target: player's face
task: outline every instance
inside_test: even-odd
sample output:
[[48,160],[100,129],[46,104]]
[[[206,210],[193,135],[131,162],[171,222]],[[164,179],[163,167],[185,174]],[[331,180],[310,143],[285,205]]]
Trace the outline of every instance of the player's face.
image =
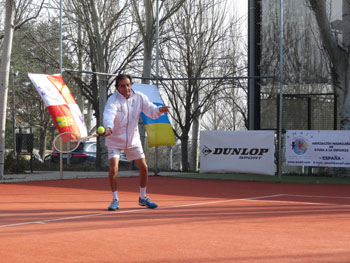
[[131,83],[129,78],[125,78],[121,80],[118,83],[118,85],[117,90],[127,99],[128,99],[131,93]]

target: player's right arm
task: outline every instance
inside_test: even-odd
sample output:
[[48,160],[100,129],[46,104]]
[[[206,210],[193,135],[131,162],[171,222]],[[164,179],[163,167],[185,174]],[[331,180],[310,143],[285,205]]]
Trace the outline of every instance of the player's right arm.
[[117,98],[117,94],[115,93],[111,95],[107,101],[103,114],[103,125],[105,128],[105,136],[107,136],[111,135],[114,127],[114,121],[117,111],[116,102]]
[[105,129],[104,137],[105,136],[110,136],[112,133],[112,129],[108,127]]

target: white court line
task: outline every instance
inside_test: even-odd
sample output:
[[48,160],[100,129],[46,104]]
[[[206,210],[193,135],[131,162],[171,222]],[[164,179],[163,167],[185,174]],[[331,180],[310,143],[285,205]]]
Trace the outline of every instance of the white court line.
[[[72,220],[93,217],[103,216],[107,215],[120,214],[149,211],[149,209],[135,209],[131,210],[124,210],[120,211],[120,210],[112,212],[111,211],[103,213],[88,214],[84,215],[51,219],[25,222],[13,224],[4,225],[0,225],[0,228],[5,228],[18,226],[22,226],[36,224],[43,224],[55,222]],[[167,209],[171,209],[185,207],[189,207],[205,205],[223,203],[237,201],[261,201],[261,199],[266,199],[275,197],[288,196],[315,197],[319,197],[321,196],[316,196],[285,194],[275,194],[277,195],[262,196],[246,198],[238,199],[232,199],[204,202],[187,204],[172,206],[162,207],[158,207],[157,210]],[[325,203],[305,202],[291,201],[287,201],[269,200],[266,202],[279,203],[284,203],[299,204],[310,205],[331,206],[350,207],[350,205],[337,204]],[[321,197],[327,198],[326,195]],[[335,198],[330,196],[328,198]],[[337,198],[342,198],[341,196]]]
[[[33,221],[18,223],[14,224],[0,225],[0,228],[5,228],[18,226],[22,226],[36,224],[44,224],[54,222],[65,221],[85,218],[101,216],[116,214],[122,214],[127,213],[140,212],[149,211],[149,209],[132,209],[134,210],[130,210],[120,211],[120,210],[112,212],[110,211],[105,213],[101,213],[89,214],[77,216],[67,217],[52,219]],[[169,209],[185,207],[197,206],[204,205],[220,203],[230,202],[242,200],[254,200],[263,199],[281,196],[281,193],[276,195],[264,196],[247,198],[241,199],[232,199],[215,201],[196,203],[188,204],[173,206],[162,207],[158,207],[157,210],[162,209]]]
[[[328,206],[349,207],[350,207],[350,205],[344,204],[325,203],[313,202],[296,201],[278,200],[268,200],[268,202],[275,203],[283,203],[308,205]],[[278,196],[285,196],[298,197],[317,198],[325,198],[346,199],[350,199],[349,197],[343,197],[325,196],[320,196],[304,195],[286,194],[281,194]],[[261,201],[259,200],[249,200],[252,201]]]
[[333,196],[321,196],[305,195],[289,194],[283,194],[286,196],[304,197],[311,198],[325,198],[332,199],[330,198],[337,199],[350,199],[350,197]]

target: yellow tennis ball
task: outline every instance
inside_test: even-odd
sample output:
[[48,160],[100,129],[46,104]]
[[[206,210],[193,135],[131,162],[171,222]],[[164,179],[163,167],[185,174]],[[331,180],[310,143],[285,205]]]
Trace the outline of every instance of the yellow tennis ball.
[[99,134],[103,134],[105,132],[105,128],[103,126],[99,126],[97,130]]

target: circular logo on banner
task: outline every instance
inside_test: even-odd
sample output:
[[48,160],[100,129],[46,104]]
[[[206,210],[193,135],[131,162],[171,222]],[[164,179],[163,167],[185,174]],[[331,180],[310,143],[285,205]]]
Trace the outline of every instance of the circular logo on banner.
[[206,156],[212,152],[212,150],[206,146],[204,146],[202,150],[203,155]]
[[307,151],[308,147],[308,142],[306,141],[302,138],[297,138],[296,140],[292,142],[292,148],[294,152],[298,155],[302,155],[303,154]]

